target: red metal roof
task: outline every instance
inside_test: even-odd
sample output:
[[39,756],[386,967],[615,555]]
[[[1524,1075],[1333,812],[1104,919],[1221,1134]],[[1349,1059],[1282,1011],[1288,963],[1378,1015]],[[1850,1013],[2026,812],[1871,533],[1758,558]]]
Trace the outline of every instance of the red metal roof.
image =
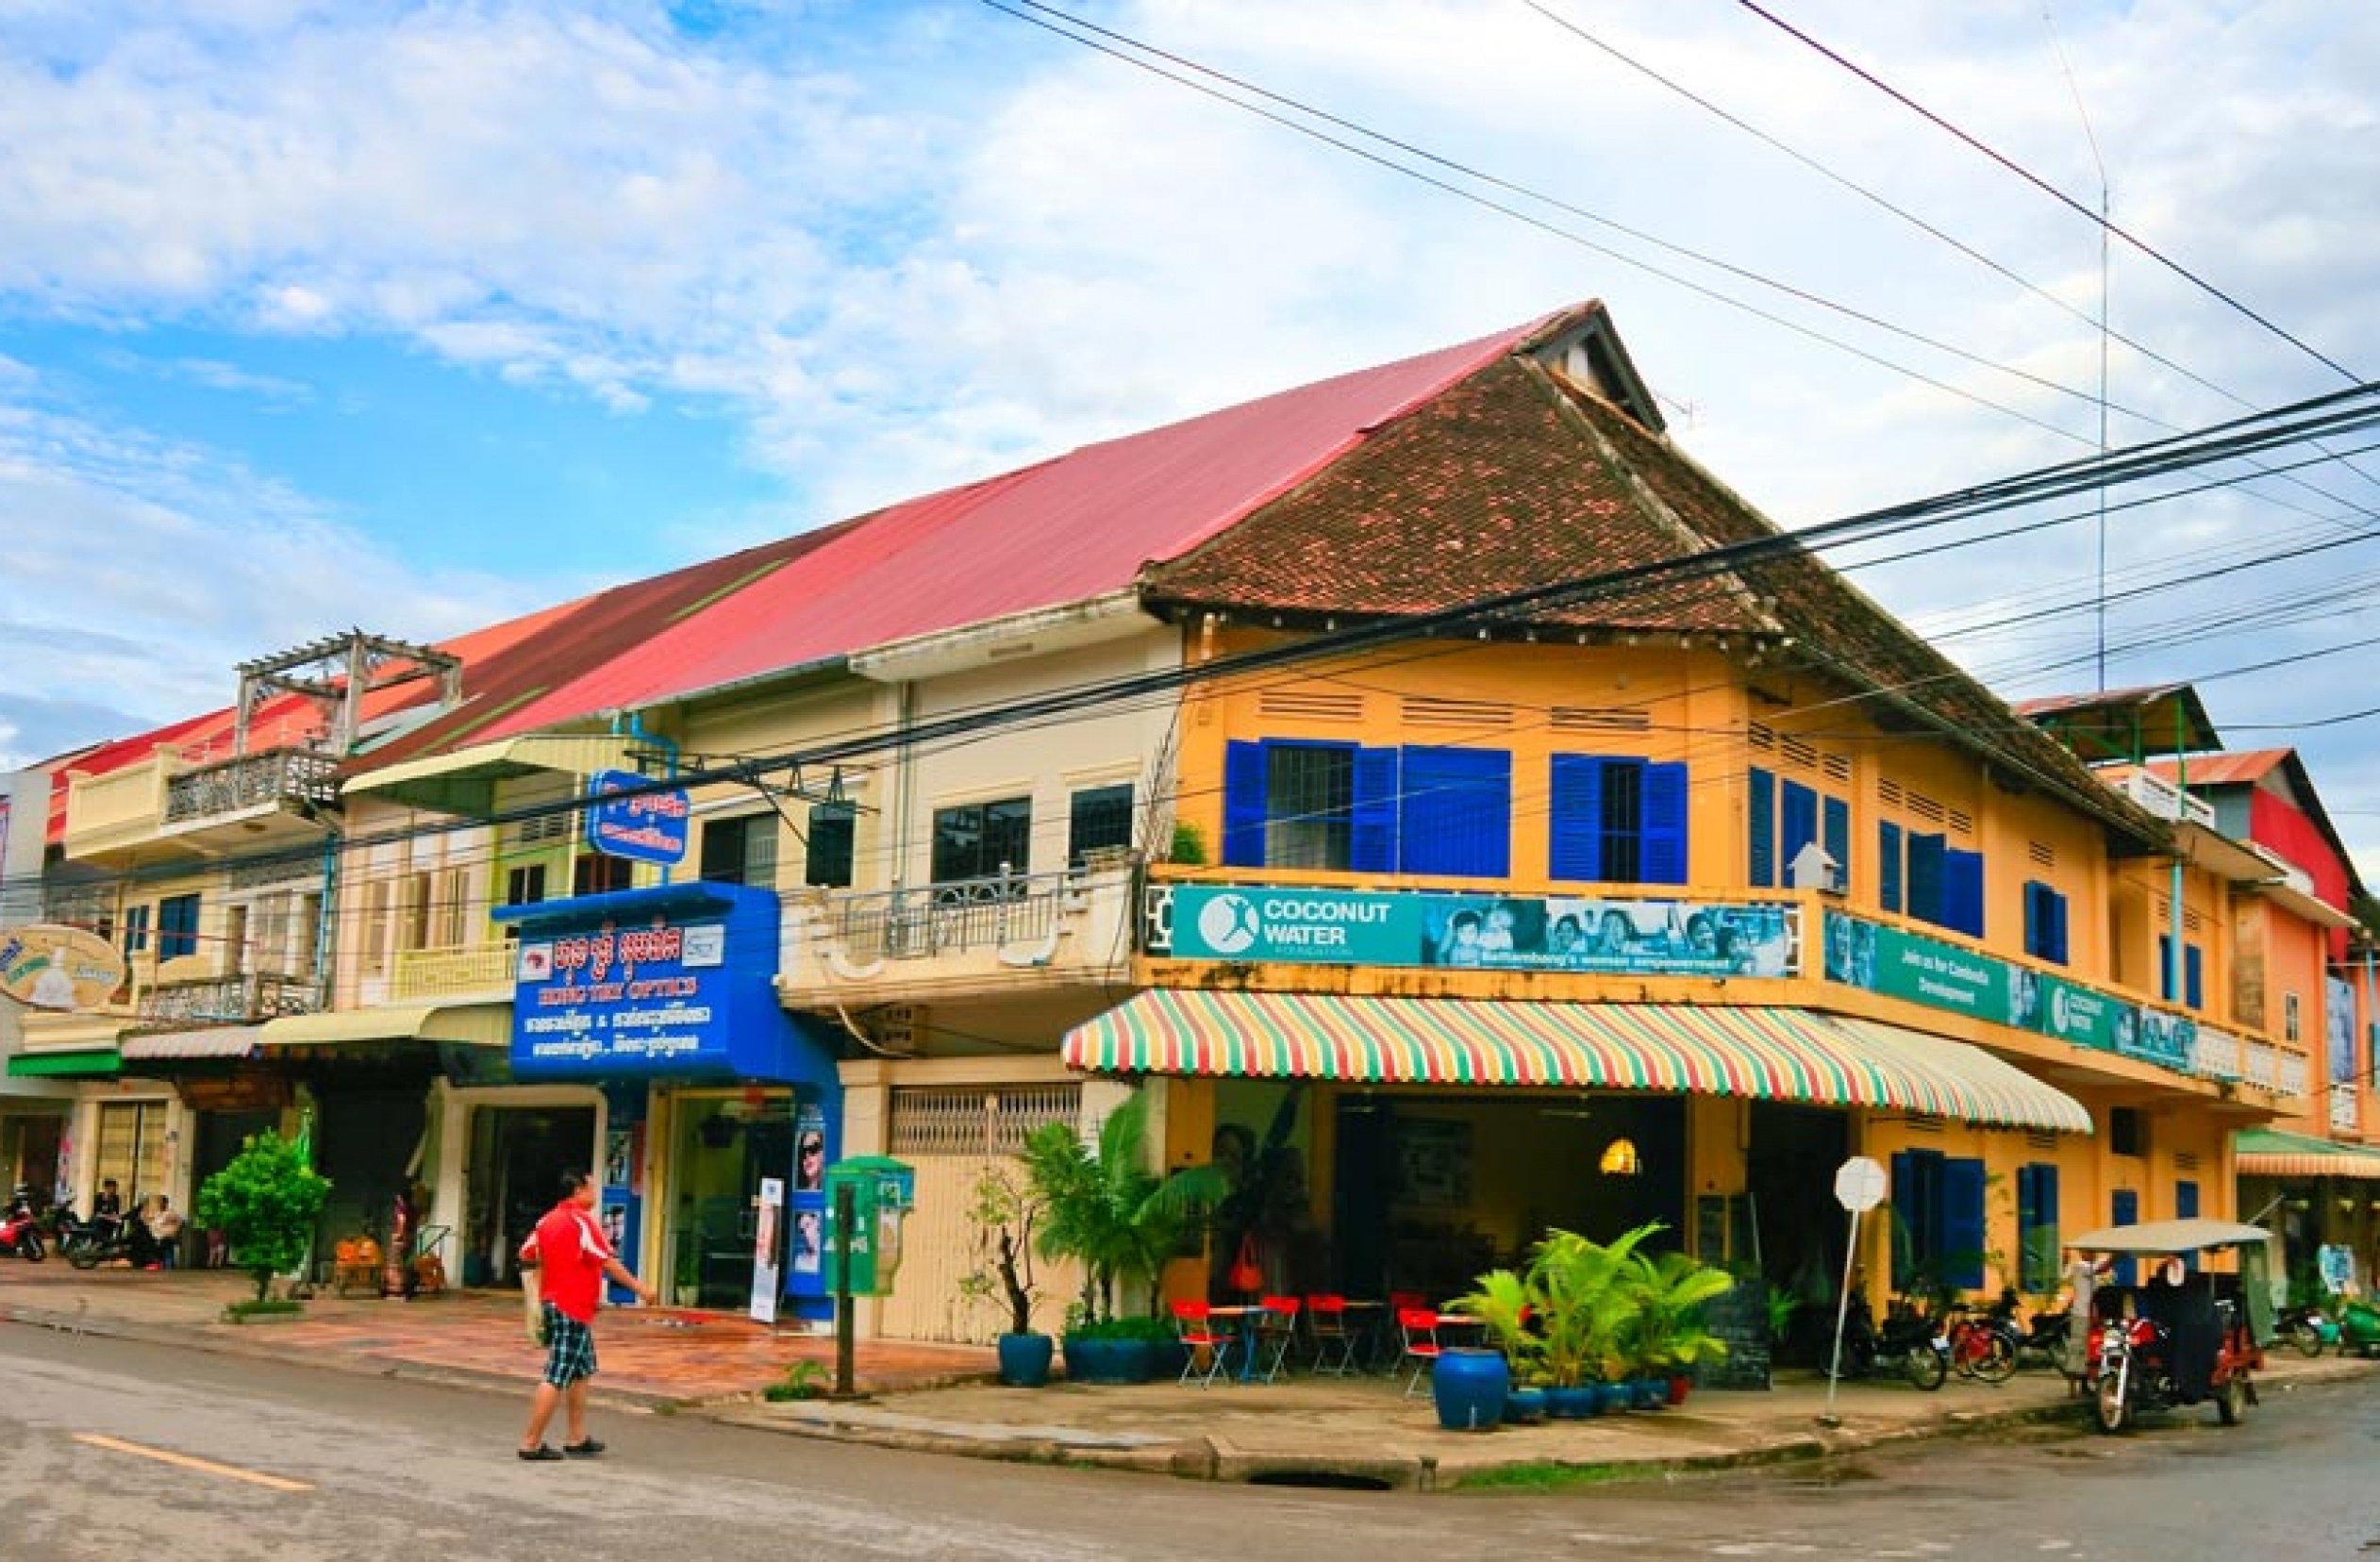
[[2284,748],[2253,751],[2195,754],[2187,756],[2186,767],[2172,759],[2153,759],[2141,768],[2170,782],[2185,778],[2191,787],[2253,784],[2287,763],[2293,751]]
[[1004,475],[896,505],[856,521],[830,543],[483,728],[475,738],[494,739],[608,709],[628,708],[737,683],[914,636],[1094,597],[1131,586],[1145,564],[1177,557],[1323,468],[1364,436],[1579,311],[1566,310],[1517,328],[1099,444]]

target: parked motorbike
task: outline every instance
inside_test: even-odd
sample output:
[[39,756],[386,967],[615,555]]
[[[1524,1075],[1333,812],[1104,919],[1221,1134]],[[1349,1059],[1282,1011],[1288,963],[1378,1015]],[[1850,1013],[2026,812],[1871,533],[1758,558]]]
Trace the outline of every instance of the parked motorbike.
[[60,1215],[58,1246],[75,1269],[90,1270],[118,1259],[130,1262],[135,1255],[131,1221],[75,1221],[72,1216]]
[[1826,1365],[1829,1375],[1846,1379],[1899,1372],[1920,1389],[1938,1390],[1946,1379],[1951,1364],[1951,1348],[1932,1320],[1901,1303],[1891,1304],[1882,1329],[1878,1330],[1864,1293],[1855,1290],[1848,1301],[1838,1354]]
[[2246,1321],[2245,1299],[2251,1288],[2263,1285],[2262,1263],[2267,1234],[2261,1228],[2191,1217],[2107,1229],[2075,1236],[2072,1243],[2085,1251],[2177,1256],[2236,1247],[2240,1250],[2240,1274],[2178,1274],[2176,1280],[2136,1287],[2105,1287],[2094,1295],[2094,1316],[2088,1340],[2089,1388],[2101,1431],[2118,1433],[2145,1414],[2212,1399],[2222,1425],[2237,1424],[2255,1400],[2252,1372],[2264,1364],[2263,1353]]
[[2306,1304],[2285,1309],[2275,1317],[2275,1329],[2279,1338],[2286,1340],[2305,1357],[2319,1357],[2324,1350],[2341,1343],[2341,1325],[2318,1305]]
[[2005,1289],[1993,1310],[1994,1319],[2004,1321],[2011,1332],[2019,1364],[2034,1357],[2055,1368],[2062,1362],[2072,1332],[2072,1318],[2066,1310],[2055,1308],[2029,1313],[2020,1330],[2017,1321],[2021,1308],[2021,1297],[2013,1288]]
[[29,1262],[42,1262],[48,1255],[29,1187],[19,1185],[12,1194],[5,1219],[0,1219],[0,1254],[23,1257]]

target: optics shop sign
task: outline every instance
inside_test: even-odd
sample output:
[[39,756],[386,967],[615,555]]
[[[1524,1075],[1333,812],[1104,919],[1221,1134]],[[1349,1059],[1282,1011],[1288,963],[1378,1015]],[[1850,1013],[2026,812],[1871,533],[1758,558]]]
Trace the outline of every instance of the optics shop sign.
[[496,916],[522,923],[516,964],[511,1064],[515,1076],[537,1078],[653,1075],[788,1079],[801,1076],[791,1052],[791,1031],[771,989],[778,942],[775,896],[743,887],[696,883],[497,909]]
[[1784,976],[1797,973],[1797,912],[1788,906],[1562,896],[1487,896],[1183,885],[1173,891],[1172,954],[1188,958],[1394,966],[1441,966],[1571,972],[1723,976],[1739,974]]
[[585,812],[585,836],[590,848],[601,854],[661,865],[674,865],[685,859],[689,841],[690,799],[685,788],[650,790],[651,782],[639,774],[616,771],[598,772],[589,782],[590,806]]

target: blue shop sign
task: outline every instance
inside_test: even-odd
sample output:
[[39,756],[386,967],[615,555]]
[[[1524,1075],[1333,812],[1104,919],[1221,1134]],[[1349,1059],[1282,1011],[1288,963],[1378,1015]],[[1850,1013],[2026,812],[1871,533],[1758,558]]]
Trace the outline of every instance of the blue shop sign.
[[662,865],[682,862],[688,851],[691,806],[688,791],[682,788],[653,790],[649,779],[631,773],[606,770],[590,778],[588,792],[593,803],[585,810],[585,838],[591,849],[605,855]]
[[623,1076],[714,1077],[817,1083],[835,1079],[833,1058],[796,1028],[778,1004],[773,984],[778,955],[779,901],[770,892],[740,886],[699,882],[495,909],[496,918],[519,923],[511,1053],[512,1073],[522,1079],[582,1079]]

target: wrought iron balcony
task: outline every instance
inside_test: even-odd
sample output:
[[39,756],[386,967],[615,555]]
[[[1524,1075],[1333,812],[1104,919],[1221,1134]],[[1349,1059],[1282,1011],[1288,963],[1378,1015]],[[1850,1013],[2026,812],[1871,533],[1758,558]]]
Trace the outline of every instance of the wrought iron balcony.
[[1000,875],[837,899],[828,914],[834,937],[846,960],[862,966],[882,959],[912,960],[968,951],[1046,941],[1057,924],[1072,876],[1070,874]]
[[174,1023],[250,1022],[281,1016],[317,1012],[325,1005],[322,984],[311,979],[258,972],[247,972],[186,981],[164,982],[149,989],[141,996],[140,1014],[143,1024]]
[[184,772],[167,781],[164,823],[169,826],[193,824],[265,806],[292,802],[326,806],[336,802],[336,756],[311,749],[283,748],[234,757]]
[[1127,922],[1134,867],[1125,859],[1071,872],[995,875],[885,891],[790,890],[784,895],[787,921],[779,988],[789,1004],[838,1000],[862,989],[873,1001],[890,1003],[1012,989],[1020,983],[1115,981],[1128,973],[1133,955]]

